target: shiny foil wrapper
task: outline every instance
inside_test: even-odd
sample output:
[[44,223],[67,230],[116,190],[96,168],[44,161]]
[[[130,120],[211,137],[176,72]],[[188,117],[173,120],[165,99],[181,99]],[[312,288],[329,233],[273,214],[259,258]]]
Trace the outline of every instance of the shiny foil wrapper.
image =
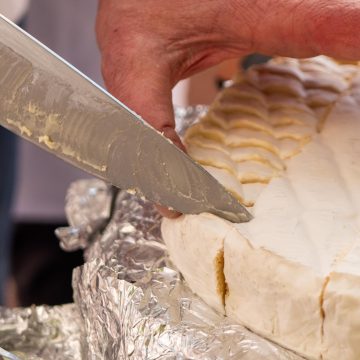
[[[97,235],[97,240],[92,239],[85,253],[87,263],[74,271],[73,282],[75,302],[78,306],[84,323],[85,331],[84,353],[87,359],[233,359],[300,359],[297,356],[267,341],[228,319],[218,314],[191,291],[169,260],[160,235],[160,217],[152,205],[125,192],[121,192],[117,197],[115,213],[103,233]],[[85,181],[73,185],[81,188],[87,185]]]
[[[152,205],[125,192],[117,192],[99,180],[76,182],[70,190],[67,202],[67,214],[70,222],[77,225],[61,230],[60,238],[63,248],[85,248],[86,264],[75,270],[73,278],[74,298],[84,323],[84,336],[83,351],[86,359],[203,359],[240,359],[294,360],[300,357],[256,335],[240,325],[217,313],[191,291],[180,274],[167,257],[166,248],[161,239],[160,226],[161,218]],[[193,123],[207,108],[199,106],[195,108],[177,109],[178,131],[182,134],[185,127]],[[84,231],[84,229],[94,229],[95,233]]]
[[[218,314],[191,291],[182,277],[167,256],[166,248],[161,239],[160,227],[161,217],[150,203],[124,192],[119,191],[99,180],[86,180],[73,183],[69,190],[66,201],[66,212],[70,227],[57,229],[57,233],[62,248],[69,251],[84,248],[85,264],[73,271],[74,304],[57,307],[39,307],[12,310],[0,309],[0,360],[2,348],[17,353],[11,360],[26,359],[62,359],[111,360],[120,359],[143,360],[187,359],[218,360],[224,359],[249,360],[296,360],[300,357],[264,339],[229,319]],[[177,129],[181,135],[207,108],[202,106],[176,109]]]
[[81,359],[81,338],[83,323],[75,304],[70,304],[66,305],[52,307],[44,306],[25,308],[8,309],[0,307],[0,360],[3,355],[5,359],[16,360],[72,360]]

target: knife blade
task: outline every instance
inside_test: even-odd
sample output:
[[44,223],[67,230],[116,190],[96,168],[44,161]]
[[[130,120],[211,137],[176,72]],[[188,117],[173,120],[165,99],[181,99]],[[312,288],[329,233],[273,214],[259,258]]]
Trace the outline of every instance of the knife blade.
[[1,103],[0,124],[6,128],[70,163],[120,188],[144,197],[153,202],[187,214],[197,214],[203,212],[209,212],[234,222],[242,222],[251,220],[249,212],[207,172],[131,110],[45,46],[5,18],[0,16],[0,99]]

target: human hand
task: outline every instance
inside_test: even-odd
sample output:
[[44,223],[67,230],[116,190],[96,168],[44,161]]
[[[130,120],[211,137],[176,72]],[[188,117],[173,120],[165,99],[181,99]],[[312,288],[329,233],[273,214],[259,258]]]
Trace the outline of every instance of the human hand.
[[265,0],[261,1],[235,0],[100,0],[97,21],[97,31],[98,41],[102,55],[102,69],[105,83],[110,92],[177,144],[180,148],[184,148],[174,129],[174,123],[171,90],[178,81],[227,59],[243,56],[250,53],[257,52],[269,55],[278,55],[296,57],[307,57],[323,54],[346,59],[360,59],[360,2],[356,0]]
[[100,0],[97,21],[97,34],[102,56],[102,69],[105,82],[110,92],[143,117],[157,129],[163,132],[180,146],[180,142],[174,131],[174,126],[171,97],[171,89],[180,80],[229,58],[238,57],[253,52],[259,52],[270,55],[279,55],[297,57],[304,57],[322,54],[351,59],[360,58],[360,1],[282,0],[253,1],[243,0],[204,0],[200,1],[188,0]]

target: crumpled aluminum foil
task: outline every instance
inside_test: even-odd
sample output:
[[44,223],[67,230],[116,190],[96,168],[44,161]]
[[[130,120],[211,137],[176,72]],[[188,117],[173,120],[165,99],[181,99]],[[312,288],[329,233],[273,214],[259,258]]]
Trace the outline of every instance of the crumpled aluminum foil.
[[[179,273],[169,260],[160,233],[160,216],[151,204],[124,192],[120,192],[98,180],[84,180],[73,184],[69,189],[66,201],[66,212],[70,227],[57,229],[61,247],[66,250],[85,249],[85,265],[74,270],[73,283],[75,304],[56,307],[37,307],[13,310],[0,308],[0,357],[6,354],[1,350],[16,351],[9,359],[52,360],[62,359],[111,360],[119,359],[144,360],[188,359],[217,360],[223,359],[250,360],[298,360],[300,357],[260,337],[217,313],[191,292]],[[177,128],[180,134],[207,109],[199,106],[194,108],[176,108]]]
[[[191,291],[168,259],[165,247],[161,240],[160,231],[160,217],[151,205],[124,192],[119,194],[116,204],[116,211],[106,229],[86,250],[87,263],[74,271],[73,284],[75,298],[84,322],[86,339],[84,351],[87,359],[247,359],[279,359],[296,360],[298,356],[267,341],[216,313]],[[87,182],[80,182],[72,186],[83,188]]]
[[[78,224],[59,233],[63,248],[86,248],[85,252],[86,264],[74,271],[73,282],[75,302],[78,306],[84,323],[85,339],[83,350],[86,359],[204,359],[240,359],[294,360],[300,357],[260,337],[217,313],[191,292],[179,273],[168,259],[166,249],[162,241],[160,231],[160,217],[152,205],[125,192],[120,192],[114,200],[111,188],[96,180],[90,183],[86,181],[75,183],[70,190],[67,209],[70,223]],[[178,109],[176,114],[181,124],[189,125],[204,112],[204,107]],[[90,235],[83,228],[101,229]],[[86,189],[95,195],[90,198]],[[73,220],[83,218],[83,223]],[[83,217],[81,213],[92,215]]]
[[72,360],[81,359],[81,337],[83,324],[79,315],[78,308],[73,304],[52,307],[44,306],[10,309],[0,307],[0,360],[2,355],[12,360],[49,360]]

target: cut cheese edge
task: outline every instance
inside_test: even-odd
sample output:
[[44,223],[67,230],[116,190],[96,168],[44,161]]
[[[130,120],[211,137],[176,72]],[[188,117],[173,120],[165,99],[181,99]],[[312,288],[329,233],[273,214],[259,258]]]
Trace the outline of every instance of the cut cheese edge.
[[[334,360],[339,358],[353,360],[360,358],[360,131],[360,80],[354,67],[343,69],[329,59],[310,60],[277,59],[272,64],[257,67],[241,80],[263,92],[261,108],[268,106],[268,117],[258,117],[265,125],[263,130],[250,127],[236,131],[230,124],[234,118],[217,119],[209,126],[205,120],[189,131],[186,141],[191,156],[197,160],[242,202],[251,208],[254,218],[250,223],[234,224],[210,214],[184,215],[175,220],[164,219],[162,226],[163,236],[171,258],[193,290],[210,305],[228,316],[267,338],[312,359]],[[280,99],[289,95],[302,106],[289,108],[274,105],[274,99]],[[265,166],[277,170],[266,174],[262,168],[253,167],[255,157],[261,157]],[[224,255],[224,277],[219,276],[220,253]],[[221,103],[215,102],[208,115],[222,107]],[[281,120],[284,109],[289,114],[287,123]],[[180,249],[179,240],[190,245]],[[244,179],[252,172],[252,179],[247,183]],[[236,162],[235,152],[242,162]],[[287,134],[283,140],[279,134]],[[226,289],[226,295],[218,292]],[[195,282],[201,279],[201,286]]]
[[[224,298],[226,290],[223,267],[224,239],[226,235],[223,232],[223,228],[214,221],[215,216],[210,214],[202,214],[202,222],[196,221],[197,216],[183,216],[173,221],[162,221],[162,234],[165,239],[177,239],[176,243],[171,241],[167,242],[167,248],[172,260],[178,268],[182,269],[182,274],[187,281],[191,289],[217,311],[224,314]],[[206,255],[205,257],[199,243],[206,244]],[[194,237],[188,235],[193,233]],[[192,276],[197,273],[199,276]]]
[[256,248],[239,232],[233,229],[225,244],[225,276],[229,292],[226,301],[226,314],[262,336],[269,338],[286,347],[313,358],[319,358],[321,353],[321,310],[319,306],[322,289],[322,279],[306,267],[288,260],[264,248]]

